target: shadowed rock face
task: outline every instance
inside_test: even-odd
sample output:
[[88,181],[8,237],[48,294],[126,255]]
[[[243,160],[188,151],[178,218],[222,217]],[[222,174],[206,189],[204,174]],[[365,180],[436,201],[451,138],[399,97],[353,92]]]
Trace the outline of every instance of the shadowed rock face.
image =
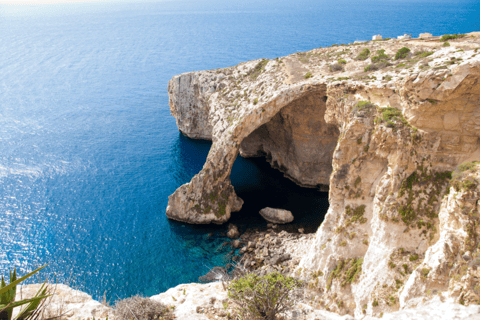
[[329,178],[332,171],[332,157],[338,138],[338,127],[326,124],[324,118],[326,106],[326,92],[317,92],[294,101],[284,108],[267,123],[258,128],[242,141],[239,154],[243,157],[254,157],[265,156],[267,161],[275,168],[283,172],[285,176],[301,186],[308,187],[326,187],[329,183]]

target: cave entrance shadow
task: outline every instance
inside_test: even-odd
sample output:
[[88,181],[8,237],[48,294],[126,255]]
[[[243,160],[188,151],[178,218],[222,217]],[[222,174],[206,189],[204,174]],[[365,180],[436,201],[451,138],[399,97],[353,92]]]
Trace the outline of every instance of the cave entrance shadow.
[[240,211],[232,214],[230,222],[236,224],[243,231],[248,228],[265,228],[268,222],[262,218],[259,212],[261,208],[270,207],[290,210],[294,216],[294,220],[292,223],[280,226],[280,230],[285,230],[291,232],[298,232],[298,228],[303,228],[306,233],[316,232],[318,228],[323,221],[329,207],[328,196],[328,192],[321,192],[317,189],[300,187],[290,180],[284,177],[283,173],[271,167],[269,163],[263,158],[244,158],[238,156],[233,166],[230,178],[238,196],[244,200],[244,205]]

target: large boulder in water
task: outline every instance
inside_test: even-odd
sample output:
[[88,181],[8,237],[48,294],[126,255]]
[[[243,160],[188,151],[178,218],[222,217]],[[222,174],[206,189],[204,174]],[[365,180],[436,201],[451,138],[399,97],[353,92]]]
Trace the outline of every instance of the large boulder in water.
[[278,224],[284,224],[292,222],[294,218],[291,212],[287,210],[282,209],[278,209],[267,207],[265,208],[264,208],[259,212],[262,217],[266,220],[273,223]]

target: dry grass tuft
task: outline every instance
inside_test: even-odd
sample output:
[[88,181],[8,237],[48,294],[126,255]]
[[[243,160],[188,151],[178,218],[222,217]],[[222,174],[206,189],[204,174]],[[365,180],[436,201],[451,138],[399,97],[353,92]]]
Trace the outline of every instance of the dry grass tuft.
[[117,320],[155,320],[153,319],[162,320],[169,320],[176,319],[171,309],[162,303],[148,298],[142,297],[138,295],[115,302],[115,311]]

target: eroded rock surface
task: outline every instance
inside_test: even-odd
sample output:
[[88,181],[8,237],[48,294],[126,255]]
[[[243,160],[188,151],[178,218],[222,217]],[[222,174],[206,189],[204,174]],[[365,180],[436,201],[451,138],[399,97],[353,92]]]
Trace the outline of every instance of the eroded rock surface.
[[[113,309],[95,300],[91,296],[86,293],[69,287],[69,286],[62,284],[48,284],[49,288],[48,292],[53,295],[46,299],[46,307],[43,315],[44,319],[60,317],[67,320],[102,318],[116,319],[115,317]],[[31,284],[17,287],[16,300],[28,299],[34,297],[40,288],[42,284]]]
[[[174,78],[171,82],[179,82],[178,77],[222,76],[214,92],[205,89],[202,96],[185,96],[185,101],[205,100],[206,106],[201,117],[211,125],[212,147],[202,171],[170,197],[167,214],[170,218],[193,223],[224,223],[232,212],[241,208],[242,201],[237,197],[229,180],[230,170],[238,153],[247,156],[263,156],[288,177],[303,186],[329,185],[330,208],[309,249],[296,270],[318,294],[318,304],[326,310],[359,318],[380,315],[418,306],[436,300],[467,305],[480,304],[479,270],[480,220],[480,166],[472,162],[480,159],[480,39],[472,33],[443,47],[439,39],[375,41],[356,45],[321,48],[273,60],[250,61],[231,68],[186,74]],[[405,58],[394,60],[395,53],[404,46],[411,50]],[[172,114],[177,115],[182,106],[172,103]],[[358,57],[366,49],[370,50],[365,59]],[[192,120],[176,118],[182,123]],[[461,163],[470,163],[467,170]]]

